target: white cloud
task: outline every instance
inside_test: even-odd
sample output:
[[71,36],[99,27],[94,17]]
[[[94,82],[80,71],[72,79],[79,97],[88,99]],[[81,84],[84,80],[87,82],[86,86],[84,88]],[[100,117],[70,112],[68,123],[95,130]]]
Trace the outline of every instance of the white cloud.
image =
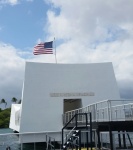
[[6,100],[11,102],[11,98],[14,97],[21,98],[21,93],[23,80],[24,72],[24,60],[18,56],[17,51],[13,46],[2,43],[0,43],[0,54],[1,52],[0,59],[0,77],[1,81],[0,79],[0,99],[5,98]]
[[0,4],[7,4],[14,5],[19,4],[17,3],[21,0],[0,0]]
[[133,20],[132,15],[132,9],[133,1],[129,0],[127,4],[126,5],[124,0],[120,0],[116,1],[115,0],[111,1],[106,1],[102,0],[98,1],[94,0],[83,0],[85,1],[77,0],[72,0],[74,1],[69,0],[67,1],[51,0],[55,6],[60,8],[60,13],[61,14],[57,15],[52,11],[48,11],[49,26],[49,31],[51,34],[55,34],[58,38],[62,38],[63,35],[65,37],[63,38],[68,38],[79,39],[84,41],[86,39],[91,41],[96,40],[102,40],[106,39],[109,35],[108,34],[108,29],[112,27],[118,27],[121,29],[123,25],[129,23]]
[[[65,1],[55,0],[49,0],[52,4],[56,11],[53,9],[48,11],[47,16],[48,14],[48,23],[44,31],[48,31],[49,38],[56,37],[55,39],[65,41],[57,47],[57,54],[58,62],[75,63],[85,63],[105,62],[109,61],[113,63],[114,68],[119,87],[122,91],[126,90],[128,94],[129,93],[127,90],[133,89],[133,66],[132,68],[133,60],[133,44],[132,46],[133,40],[133,0],[114,0],[110,1],[100,0],[99,1],[93,0],[72,0],[74,1],[69,0]],[[125,88],[124,85],[125,81],[127,81],[127,85]],[[130,92],[130,97],[133,96]],[[124,97],[126,94],[122,94]]]
[[[21,0],[0,0],[0,4],[5,4],[14,5],[18,4]],[[25,0],[28,2],[33,2],[35,0]]]

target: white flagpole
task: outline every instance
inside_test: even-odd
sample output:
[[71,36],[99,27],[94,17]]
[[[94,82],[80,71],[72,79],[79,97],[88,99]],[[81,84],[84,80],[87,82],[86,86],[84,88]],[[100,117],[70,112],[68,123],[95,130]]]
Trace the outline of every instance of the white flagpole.
[[55,61],[57,64],[56,52],[56,45],[55,38],[54,36],[54,41],[55,53]]

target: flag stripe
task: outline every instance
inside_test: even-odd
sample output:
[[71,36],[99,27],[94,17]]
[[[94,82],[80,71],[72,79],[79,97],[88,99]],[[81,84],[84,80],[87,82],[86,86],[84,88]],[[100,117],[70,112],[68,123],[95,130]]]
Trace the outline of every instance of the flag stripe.
[[34,55],[47,54],[53,54],[53,41],[50,42],[40,43],[35,46],[34,45],[34,49],[33,53]]
[[53,52],[53,50],[47,49],[43,50],[45,49],[38,49],[40,50],[36,49],[35,48],[34,52],[42,52],[40,51],[44,52],[43,51],[49,52]]

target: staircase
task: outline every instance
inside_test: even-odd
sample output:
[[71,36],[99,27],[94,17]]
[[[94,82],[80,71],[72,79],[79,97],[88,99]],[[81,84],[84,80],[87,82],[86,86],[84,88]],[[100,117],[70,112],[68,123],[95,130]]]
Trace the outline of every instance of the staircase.
[[74,148],[79,147],[79,143],[78,145],[79,141],[80,137],[79,139],[80,131],[79,130],[75,130],[75,132],[74,130],[68,139],[67,137],[65,144],[64,142],[63,149],[66,150],[68,148]]
[[[90,131],[90,143],[92,143],[92,124],[91,113],[78,113],[74,115],[66,124],[62,129],[62,149],[65,150],[69,148],[82,150],[81,149],[81,131],[83,130],[87,130],[87,133],[89,129]],[[77,121],[79,116],[84,116],[85,118],[84,123],[80,123],[80,126],[78,121]],[[65,135],[67,136],[64,136],[66,132],[67,131],[68,131],[69,128],[69,132]],[[91,150],[92,150],[92,144],[90,144],[91,146]],[[86,145],[88,148],[88,143],[87,143]],[[88,115],[89,117],[89,122],[88,119]],[[88,140],[87,138],[87,142],[88,142]],[[72,127],[73,125],[73,129]],[[71,127],[71,131],[70,129]],[[67,130],[65,130],[66,128]],[[86,136],[88,137],[88,135]]]

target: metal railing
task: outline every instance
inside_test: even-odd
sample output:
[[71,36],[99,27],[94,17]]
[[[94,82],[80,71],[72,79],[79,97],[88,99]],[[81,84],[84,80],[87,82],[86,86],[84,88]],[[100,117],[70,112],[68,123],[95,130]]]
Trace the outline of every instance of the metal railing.
[[47,146],[46,150],[55,150],[55,138],[52,137],[46,134],[46,140]]
[[[113,148],[114,150],[119,149],[125,149],[123,150],[128,149],[133,149],[133,144],[132,146],[133,138],[133,132],[114,132],[112,133],[113,139]],[[109,137],[109,132],[102,132],[100,133],[101,145],[101,149],[111,150],[109,149],[111,149]],[[125,138],[125,141],[123,141],[123,134]]]
[[[90,143],[92,143],[92,118],[91,113],[76,113],[65,125],[62,129],[62,149],[66,149],[69,147],[66,147],[71,145],[67,145],[71,142],[68,140],[73,139],[73,133],[76,134],[73,132],[77,131],[75,132],[79,132],[79,135],[80,136],[76,137],[76,141],[79,137],[79,145],[77,145],[80,150],[81,148],[81,129],[77,128],[79,127],[78,123],[78,119],[82,118],[81,117],[81,116],[85,116],[83,117],[85,122],[84,129],[89,130],[90,130]],[[68,133],[64,132],[65,128],[66,130],[68,126],[72,123],[74,122],[75,125],[74,126]],[[74,141],[71,141],[72,146],[74,144],[75,146]],[[89,121],[90,125],[88,129],[88,125],[87,127]],[[88,142],[88,135],[86,139],[87,140],[87,144]],[[64,137],[64,133],[66,134],[65,139]],[[92,150],[92,145],[91,148]],[[71,134],[72,132],[72,136]],[[87,145],[88,148],[88,144]]]
[[[50,132],[44,132],[43,131],[41,132],[33,132],[17,133],[8,133],[0,134],[0,150],[4,150],[8,147],[12,148],[10,149],[13,150],[25,150],[30,149],[34,150],[47,149],[55,149],[54,144],[55,141],[53,137],[51,137]],[[33,142],[27,142],[30,144],[25,143],[25,139],[29,138],[29,136],[32,141]],[[58,132],[51,132],[52,133],[59,133],[61,137],[61,131],[56,131]],[[61,139],[60,137],[60,141]],[[39,141],[39,145],[38,143]],[[41,145],[40,143],[41,141]]]
[[[63,122],[64,124],[68,122],[75,114],[82,113],[87,113],[91,112],[92,116],[92,121],[98,122],[113,121],[120,121],[133,120],[133,100],[106,100],[93,104],[89,105],[85,107],[81,108],[66,112],[63,116]],[[79,116],[78,118],[78,122],[83,122],[85,121],[85,117],[83,116]]]

